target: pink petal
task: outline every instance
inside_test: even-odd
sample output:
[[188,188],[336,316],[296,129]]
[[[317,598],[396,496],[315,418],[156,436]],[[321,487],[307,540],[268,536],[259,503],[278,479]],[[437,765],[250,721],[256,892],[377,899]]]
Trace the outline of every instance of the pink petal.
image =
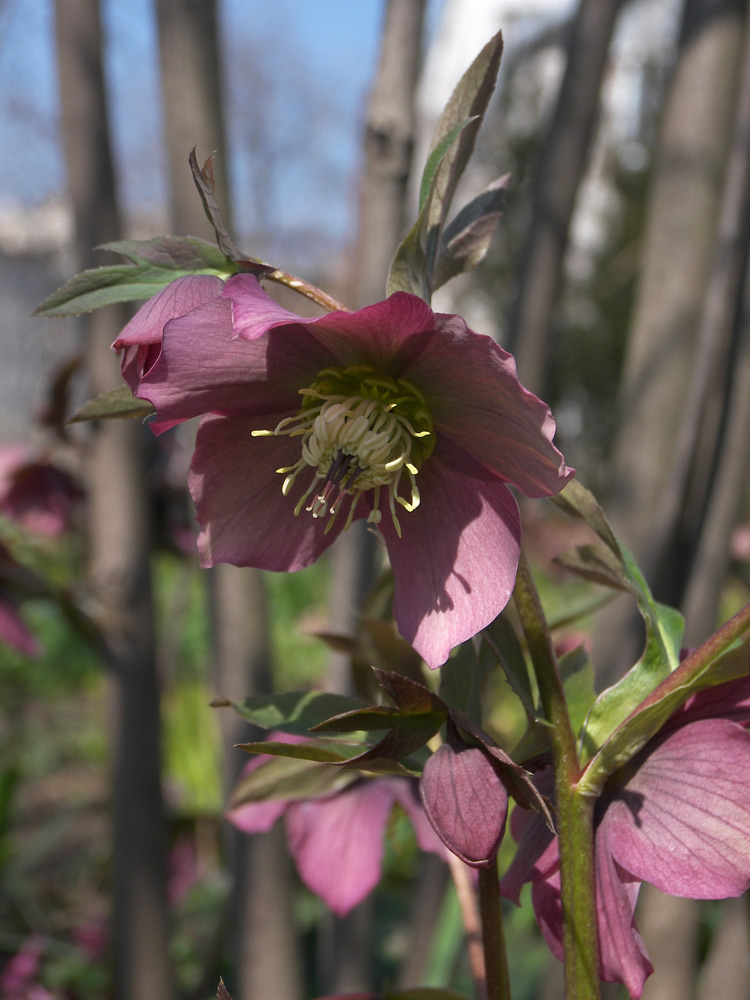
[[[345,522],[346,506],[328,534],[324,534],[327,518],[315,518],[303,508],[298,516],[294,516],[294,506],[313,476],[301,476],[287,497],[282,494],[283,477],[275,469],[292,466],[299,456],[299,440],[287,437],[252,437],[252,430],[269,427],[265,417],[236,417],[206,416],[200,424],[189,479],[189,486],[202,530],[197,541],[203,566],[211,566],[223,562],[277,571],[294,571],[312,564],[341,532]],[[364,505],[357,515],[364,516],[368,510]]]
[[403,537],[399,538],[386,510],[379,527],[384,537],[395,578],[394,615],[400,632],[433,669],[446,661],[451,649],[490,623],[506,605],[514,585],[520,547],[520,524],[517,503],[503,483],[485,475],[449,444],[441,443],[423,466],[417,478],[421,496],[420,507],[410,513],[397,508]]
[[342,917],[368,895],[380,880],[384,830],[393,805],[393,799],[388,786],[378,780],[365,779],[347,789],[330,797],[294,803],[289,806],[286,819],[289,848],[295,858],[300,877],[311,890],[321,897],[334,912]]
[[218,297],[224,284],[218,277],[206,275],[189,275],[176,279],[143,305],[124,328],[112,346],[117,351],[122,351],[121,367],[122,375],[134,393],[141,377],[148,371],[158,357],[165,324],[174,318],[182,316],[201,305]]
[[[291,800],[280,798],[247,803],[228,809],[225,813],[226,819],[243,832],[250,834],[269,830],[286,809]],[[304,737],[279,731],[268,732],[266,739],[273,742],[302,743],[306,741]],[[242,770],[242,775],[247,775],[268,763],[269,756],[258,754],[251,757]]]
[[475,867],[488,867],[493,863],[504,832],[507,814],[508,794],[489,758],[479,747],[457,746],[447,742],[428,758],[420,782],[420,790],[425,810],[436,832],[448,849],[468,865]]
[[596,834],[596,857],[597,903],[600,957],[600,976],[604,982],[623,982],[634,1000],[641,996],[645,981],[654,970],[635,922],[634,913],[641,882],[619,866],[612,856],[608,827],[605,821],[600,826]]
[[301,404],[299,389],[310,386],[320,370],[331,363],[332,357],[321,345],[298,329],[297,333],[273,334],[263,340],[251,342],[234,339],[231,320],[231,302],[223,298],[207,303],[183,317],[170,321],[165,329],[161,355],[140,384],[138,395],[151,401],[158,411],[160,420],[179,420],[209,412],[233,413],[238,415],[295,413]]
[[[750,723],[750,676],[743,676],[735,680],[700,691],[687,700],[672,716],[664,726],[662,733],[699,719],[722,717],[740,723]],[[748,656],[748,669],[750,669],[750,650]]]
[[459,316],[437,314],[437,333],[430,339],[423,352],[404,372],[424,393],[436,427],[493,473],[516,486],[528,497],[540,497],[558,493],[575,472],[565,465],[562,455],[552,443],[556,425],[547,405],[523,387],[517,377],[515,360],[489,337],[473,333]]
[[395,777],[379,779],[389,785],[392,796],[402,807],[407,814],[414,829],[417,842],[421,850],[437,854],[441,858],[446,859],[446,850],[429,821],[419,797],[418,782]]
[[289,803],[286,799],[275,799],[259,802],[249,802],[227,810],[225,814],[226,819],[242,832],[250,834],[268,831],[285,811]]
[[693,898],[722,898],[739,895],[750,886],[750,734],[734,723],[721,718],[693,722],[653,742],[622,770],[627,782],[608,791],[610,801],[604,820],[615,860],[635,876],[650,882],[665,893]]
[[32,657],[38,656],[40,652],[40,646],[36,638],[11,604],[4,600],[0,600],[0,642],[5,644],[27,656]]
[[435,329],[435,315],[428,305],[419,297],[400,292],[392,295],[386,300],[353,312],[333,312],[320,317],[301,317],[284,309],[271,299],[249,275],[237,275],[227,283],[223,296],[232,300],[235,334],[244,339],[252,340],[262,336],[266,331],[282,325],[308,328],[307,336],[320,340],[342,365],[369,363],[382,373],[399,376],[409,362],[422,350],[428,334]]

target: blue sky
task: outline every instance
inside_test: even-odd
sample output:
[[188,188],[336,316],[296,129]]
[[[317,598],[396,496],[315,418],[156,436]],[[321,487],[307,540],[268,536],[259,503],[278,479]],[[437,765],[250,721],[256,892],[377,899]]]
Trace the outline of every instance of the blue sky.
[[[376,63],[385,0],[220,0],[221,33],[225,43],[225,78],[235,81],[235,93],[241,94],[250,67],[265,80],[258,140],[251,143],[243,135],[229,134],[231,169],[238,218],[249,213],[282,224],[314,228],[327,219],[340,236],[348,223],[354,197],[353,176],[361,144],[361,122],[368,89]],[[65,180],[57,126],[58,107],[54,47],[54,0],[5,0],[0,3],[0,137],[5,155],[0,199],[36,203],[63,191]],[[127,210],[165,201],[164,164],[159,142],[160,118],[155,18],[151,0],[102,0],[104,31],[107,44],[106,70],[111,99],[110,111],[121,196]],[[274,183],[265,185],[263,204],[252,204],[253,177],[266,167]],[[429,19],[433,22],[442,0],[428,0]]]

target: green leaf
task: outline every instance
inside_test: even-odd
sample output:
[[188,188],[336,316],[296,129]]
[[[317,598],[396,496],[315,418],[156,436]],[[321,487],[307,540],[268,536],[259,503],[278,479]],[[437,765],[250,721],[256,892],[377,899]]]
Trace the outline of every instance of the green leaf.
[[684,628],[683,618],[678,611],[655,601],[646,581],[631,554],[619,543],[595,497],[576,479],[569,482],[553,502],[571,515],[583,518],[605,544],[578,547],[574,553],[558,557],[557,562],[579,575],[609,587],[631,593],[635,598],[646,627],[646,644],[641,658],[619,682],[602,693],[592,707],[581,733],[581,748],[584,762],[592,757],[607,739],[648,694],[678,666],[680,646]]
[[274,799],[305,799],[318,797],[343,788],[357,777],[323,763],[299,758],[275,756],[240,777],[230,799],[230,806],[235,807],[248,802],[256,802]]
[[441,235],[455,189],[473,151],[477,132],[494,89],[503,48],[502,36],[499,32],[483,49],[459,82],[437,124],[421,185],[421,207],[415,224],[397,250],[390,267],[386,285],[388,295],[400,290],[418,295],[429,303],[434,286],[433,278]]
[[191,274],[208,274],[226,278],[237,271],[236,266],[211,244],[194,237],[161,237],[143,241],[123,241],[106,244],[99,248],[118,253],[127,258],[131,263],[104,266],[87,270],[73,277],[50,296],[35,311],[35,315],[50,317],[74,316],[114,303],[137,300],[148,299],[177,278]]
[[481,643],[477,652],[473,642],[463,642],[458,649],[440,669],[439,696],[449,707],[459,709],[480,725],[483,719],[482,706],[482,698],[485,680],[498,665],[497,656],[486,643]]
[[90,400],[77,410],[70,419],[70,423],[104,419],[147,417],[155,412],[154,408],[150,402],[134,397],[130,389],[126,384],[99,395]]
[[348,743],[329,740],[310,740],[303,743],[269,742],[253,742],[236,745],[241,749],[254,754],[262,753],[277,756],[293,758],[324,763],[332,763],[339,764],[346,763],[371,748],[365,744],[352,742]]
[[620,556],[620,546],[612,530],[602,509],[591,492],[576,478],[568,481],[563,490],[549,500],[570,515],[579,517],[586,521],[595,532],[616,555]]
[[607,777],[633,757],[658,731],[670,717],[690,696],[698,691],[750,675],[750,639],[746,639],[742,644],[707,664],[700,670],[692,671],[687,660],[650,695],[615,731],[603,744],[585,771],[581,789],[584,794],[597,794]]
[[527,663],[517,634],[506,613],[503,612],[488,626],[482,632],[483,637],[495,654],[505,674],[507,682],[522,703],[529,719],[538,718],[539,712],[532,690]]
[[404,716],[398,710],[389,706],[374,706],[366,709],[358,709],[332,717],[312,727],[311,731],[319,733],[331,732],[335,733],[378,730],[390,728]]
[[591,757],[627,716],[678,666],[681,642],[684,629],[684,620],[679,611],[654,601],[650,591],[632,556],[623,548],[623,566],[646,626],[646,644],[641,658],[619,682],[602,693],[592,707],[581,736],[583,762]]
[[455,124],[431,151],[426,162],[420,184],[419,203],[419,212],[423,208],[431,194],[438,169],[449,150],[460,134],[468,125],[477,120],[477,116],[473,116]]
[[306,735],[315,726],[326,721],[331,717],[362,708],[362,702],[336,694],[312,691],[297,691],[251,697],[240,703],[225,702],[216,704],[232,705],[241,717],[262,728],[269,730],[277,730],[298,735]]
[[595,678],[593,665],[583,645],[561,656],[558,663],[573,731],[577,733],[583,724],[596,698],[594,683]]
[[430,186],[432,190],[425,207],[429,206],[428,228],[442,230],[456,186],[471,157],[480,125],[494,90],[503,49],[502,33],[498,32],[485,46],[458,83],[438,121],[431,145],[431,153],[439,147],[445,138],[451,134],[458,125],[472,119],[471,125],[462,129],[458,142],[452,145],[441,161]]
[[462,208],[446,227],[442,235],[433,278],[433,290],[438,288],[454,277],[477,266],[487,253],[493,236],[501,217],[505,202],[510,175],[506,174],[493,182],[479,195]]

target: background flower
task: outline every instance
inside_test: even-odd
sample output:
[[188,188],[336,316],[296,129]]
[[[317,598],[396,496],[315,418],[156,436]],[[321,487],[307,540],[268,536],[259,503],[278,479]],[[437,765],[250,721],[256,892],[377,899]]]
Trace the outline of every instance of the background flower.
[[[279,817],[284,816],[288,845],[302,881],[340,916],[344,916],[373,890],[380,880],[384,847],[384,834],[394,806],[398,804],[405,810],[413,826],[420,849],[444,856],[444,848],[435,834],[419,801],[416,779],[396,777],[358,778],[341,790],[312,799],[276,799],[242,804],[228,810],[226,816],[238,829],[250,834],[269,830]],[[257,756],[246,765],[245,773],[263,766],[265,759]],[[297,741],[293,736],[272,733],[272,740]]]

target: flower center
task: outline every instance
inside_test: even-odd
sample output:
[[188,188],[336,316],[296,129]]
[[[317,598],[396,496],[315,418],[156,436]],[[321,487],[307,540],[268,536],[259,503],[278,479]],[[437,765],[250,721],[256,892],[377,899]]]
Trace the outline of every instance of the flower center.
[[[252,432],[255,436],[285,435],[301,438],[301,458],[293,465],[276,470],[285,476],[281,492],[287,496],[296,478],[312,469],[312,480],[293,510],[297,516],[309,499],[306,510],[316,517],[330,517],[325,530],[329,531],[346,495],[352,498],[344,530],[352,523],[356,506],[363,493],[372,490],[372,510],[368,517],[368,523],[379,523],[384,491],[395,530],[400,538],[401,530],[396,511],[397,504],[412,512],[420,503],[416,479],[420,465],[432,452],[435,442],[432,420],[421,392],[407,380],[378,375],[370,365],[358,365],[342,369],[332,368],[322,370],[312,386],[299,390],[304,400],[298,413],[281,421],[273,431],[265,430]],[[400,495],[405,479],[408,498]]]

